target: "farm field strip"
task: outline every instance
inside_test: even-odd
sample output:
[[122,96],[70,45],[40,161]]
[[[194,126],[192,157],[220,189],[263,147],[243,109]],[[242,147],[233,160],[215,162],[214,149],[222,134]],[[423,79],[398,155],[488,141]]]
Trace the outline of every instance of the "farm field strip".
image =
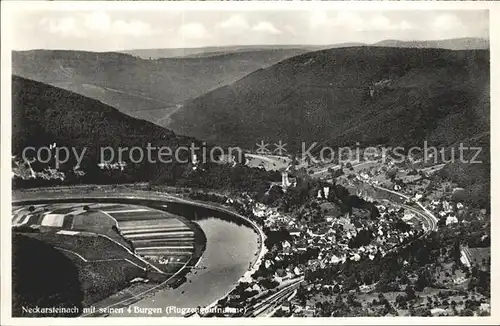
[[124,221],[120,221],[120,229],[128,229],[133,228],[140,227],[147,228],[145,227],[173,226],[173,227],[177,226],[181,226],[186,225],[180,221],[180,220],[168,218],[166,219],[154,219],[142,220]]
[[133,209],[129,209],[117,210],[113,210],[103,209],[106,213],[111,214],[126,213],[143,212],[150,212],[151,210],[143,208],[137,208]]
[[126,235],[126,238],[131,239],[141,238],[158,237],[165,237],[171,234],[174,235],[185,235],[189,236],[194,234],[193,231],[175,231],[171,232],[160,232],[148,233],[134,234]]
[[39,219],[35,219],[36,216],[35,215],[31,215],[31,217],[29,214],[25,215],[24,215],[17,219],[17,220],[16,224],[25,224],[29,225],[33,224],[32,222]]
[[74,220],[74,227],[97,226],[106,226],[110,227],[115,224],[115,221],[110,217],[103,213],[99,211],[91,211],[93,212],[75,215],[73,216]]
[[140,228],[144,229],[165,228],[174,228],[183,227],[187,225],[180,221],[179,220],[173,221],[169,218],[168,219],[146,220],[136,220],[132,222],[130,221],[124,221],[120,222],[120,228],[125,230],[130,229]]
[[181,250],[190,250],[194,248],[193,244],[188,246],[156,246],[146,247],[136,248],[137,251],[142,250],[148,250],[146,249],[153,250],[157,250],[155,249],[162,250],[168,250],[172,249]]
[[160,255],[164,255],[168,256],[172,253],[181,253],[184,255],[191,254],[194,249],[194,244],[177,244],[173,245],[163,244],[152,244],[149,246],[138,246],[135,250],[136,253],[141,255],[145,252],[154,252]]
[[171,249],[167,250],[163,249],[154,249],[144,248],[140,251],[140,255],[147,256],[163,256],[161,255],[170,256],[176,256],[174,255],[181,256],[190,256],[191,254],[191,250],[185,250]]
[[186,235],[182,234],[178,235],[174,234],[175,235],[169,234],[170,235],[166,238],[164,238],[150,237],[143,239],[134,239],[134,241],[150,241],[169,240],[175,241],[180,240],[195,240],[194,234],[190,235]]
[[14,224],[18,224],[20,220],[21,220],[27,216],[28,214],[26,211],[25,207],[21,207],[16,207],[15,210],[13,206],[13,214],[12,221]]
[[[154,211],[146,211],[142,212],[138,212],[120,213],[113,213],[109,215],[113,216],[117,221],[125,220],[123,221],[132,220],[138,220],[159,219],[165,219],[169,218],[165,216],[162,212]],[[102,211],[107,213],[109,214],[107,211],[103,210]]]
[[40,224],[44,226],[62,227],[64,222],[65,215],[49,213],[49,214],[44,215],[42,219]]
[[186,231],[190,231],[190,228],[186,226],[177,226],[173,227],[167,227],[147,228],[129,229],[121,230],[123,234],[132,234],[142,233],[163,232],[167,232]]
[[[190,255],[188,255],[185,253],[180,253],[176,255],[169,255],[168,260],[168,264],[185,264],[189,261],[190,257]],[[151,254],[153,255],[146,255],[143,257],[157,259],[162,256],[160,256],[156,254]]]
[[184,261],[169,261],[169,264],[174,265],[176,264],[183,265],[187,262]]
[[79,205],[79,207],[74,207],[74,206],[62,208],[57,208],[50,213],[53,214],[61,214],[61,215],[65,214],[69,214],[76,210],[79,210],[77,209],[81,207],[84,205]]
[[[176,215],[144,206],[94,203],[84,203],[75,203],[34,205],[35,210],[28,210],[28,206],[15,207],[12,211],[12,219],[25,224],[42,226],[41,231],[36,237],[57,247],[65,253],[71,252],[73,257],[79,255],[90,261],[95,261],[125,259],[137,266],[145,266],[149,264],[166,273],[174,272],[192,257],[195,241],[195,232]],[[77,230],[74,234],[58,233],[62,231],[71,232]],[[118,232],[112,230],[115,224],[118,228]]]
[[148,207],[141,211],[134,209],[128,209],[123,211],[114,209],[110,211],[104,207],[100,209],[116,217],[127,216],[137,216],[143,218],[136,218],[139,220],[148,220],[153,218],[149,216],[157,216],[157,219],[167,219],[178,220],[178,216],[174,214],[164,211]]
[[133,241],[134,247],[138,248],[139,247],[145,247],[149,245],[151,245],[155,246],[164,244],[165,245],[189,245],[193,244],[194,240],[193,238],[190,238],[186,239],[155,239],[151,240],[147,239],[141,240],[135,240]]
[[153,228],[151,229],[162,227],[168,228],[168,227],[172,228],[181,227],[185,226],[185,224],[178,220],[173,222],[171,219],[158,219],[156,220],[142,220],[128,221],[124,221],[120,222],[120,229],[127,229],[144,228],[144,229]]

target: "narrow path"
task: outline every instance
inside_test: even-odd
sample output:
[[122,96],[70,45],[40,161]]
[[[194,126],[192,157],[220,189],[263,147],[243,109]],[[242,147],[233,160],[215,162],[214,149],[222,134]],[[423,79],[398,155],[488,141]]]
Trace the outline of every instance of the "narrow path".
[[67,252],[72,254],[79,258],[81,260],[87,263],[109,262],[114,261],[125,261],[135,266],[144,271],[147,269],[125,258],[121,258],[103,259],[90,260],[75,252],[71,250],[59,247],[53,247],[59,250]]

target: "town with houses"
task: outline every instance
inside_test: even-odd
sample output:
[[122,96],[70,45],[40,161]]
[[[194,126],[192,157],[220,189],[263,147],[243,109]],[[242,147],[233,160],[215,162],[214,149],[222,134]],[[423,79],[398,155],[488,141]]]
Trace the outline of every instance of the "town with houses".
[[[332,316],[359,315],[376,316],[380,315],[409,316],[488,315],[491,311],[488,297],[489,289],[477,286],[478,278],[484,283],[490,266],[489,229],[489,218],[487,210],[467,206],[464,201],[464,189],[448,181],[437,181],[433,176],[443,168],[444,164],[425,166],[417,162],[404,169],[388,159],[383,162],[379,160],[351,162],[337,167],[309,166],[309,176],[351,189],[359,197],[375,205],[377,214],[370,210],[354,208],[345,214],[329,200],[333,187],[326,185],[317,190],[317,195],[305,206],[285,214],[280,208],[246,198],[238,199],[244,206],[251,207],[253,216],[261,220],[266,234],[279,234],[278,240],[266,242],[265,252],[260,263],[243,277],[235,290],[217,303],[221,307],[247,307],[245,316]],[[417,272],[407,258],[400,258],[401,274],[384,287],[373,278],[352,280],[344,278],[319,279],[316,275],[318,271],[333,270],[340,274],[346,263],[379,264],[387,256],[394,255],[420,240],[445,232],[452,237],[466,232],[470,228],[474,230],[467,239],[453,239],[453,245],[439,251],[435,260]],[[280,169],[283,182],[274,184],[285,192],[298,184],[289,167]],[[338,294],[335,302],[325,295]],[[225,203],[232,206],[233,200]]]

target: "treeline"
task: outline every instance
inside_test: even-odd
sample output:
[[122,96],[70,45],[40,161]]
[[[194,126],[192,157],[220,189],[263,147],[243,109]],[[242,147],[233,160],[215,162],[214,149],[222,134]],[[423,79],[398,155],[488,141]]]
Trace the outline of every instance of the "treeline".
[[[281,197],[275,198],[274,202],[277,202],[279,206],[283,211],[288,212],[298,208],[317,198],[318,192],[321,194],[321,200],[325,200],[334,204],[340,207],[341,213],[353,213],[354,208],[368,211],[370,218],[375,219],[381,215],[374,203],[365,200],[356,195],[352,195],[346,187],[335,183],[331,184],[326,182],[311,178],[310,176],[304,174],[298,178],[297,186],[292,188],[288,189],[286,193],[281,193]],[[319,207],[313,203],[310,206],[317,211],[317,215],[321,214]],[[329,187],[328,195],[326,197],[324,188]]]
[[158,179],[151,181],[152,185],[174,185],[180,187],[186,187],[204,189],[214,189],[248,193],[254,196],[263,195],[273,181],[281,181],[281,176],[279,172],[275,171],[267,171],[256,168],[251,168],[242,164],[238,164],[232,168],[229,164],[207,163],[194,169],[191,165],[178,174],[166,173],[162,174]]

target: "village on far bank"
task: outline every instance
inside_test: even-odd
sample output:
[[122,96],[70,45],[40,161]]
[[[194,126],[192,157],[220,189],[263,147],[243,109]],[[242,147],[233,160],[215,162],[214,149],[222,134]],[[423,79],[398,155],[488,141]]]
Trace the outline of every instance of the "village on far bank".
[[[260,154],[247,158],[247,165],[263,169],[280,171],[282,180],[271,185],[266,194],[294,192],[303,177],[319,180],[322,184],[305,204],[284,211],[282,201],[264,203],[248,198],[243,200],[262,224],[266,234],[266,253],[258,270],[250,277],[244,278],[232,293],[217,303],[222,307],[248,306],[251,311],[276,316],[439,316],[464,315],[490,315],[490,221],[489,210],[468,205],[466,190],[438,175],[446,164],[424,164],[421,159],[407,158],[402,164],[376,154],[370,161],[353,161],[342,164],[310,164],[285,157],[268,160]],[[346,208],[339,204],[339,187],[347,190],[359,200],[374,204],[376,209],[366,206]],[[286,300],[281,299],[280,304],[273,304],[275,293],[287,293]],[[264,297],[271,297],[267,306],[261,303]],[[349,275],[357,267],[362,268]]]

